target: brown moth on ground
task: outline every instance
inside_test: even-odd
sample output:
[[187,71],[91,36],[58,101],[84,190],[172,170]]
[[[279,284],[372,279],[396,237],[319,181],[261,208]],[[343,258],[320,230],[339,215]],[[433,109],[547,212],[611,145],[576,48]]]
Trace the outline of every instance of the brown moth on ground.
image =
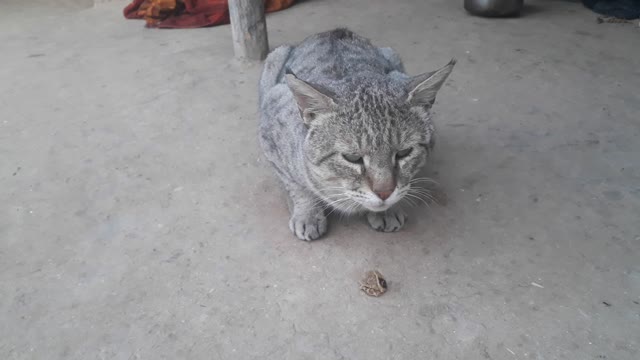
[[388,288],[387,283],[383,276],[380,272],[376,270],[372,270],[367,272],[364,279],[360,284],[360,289],[368,295],[374,297],[378,297],[385,293]]

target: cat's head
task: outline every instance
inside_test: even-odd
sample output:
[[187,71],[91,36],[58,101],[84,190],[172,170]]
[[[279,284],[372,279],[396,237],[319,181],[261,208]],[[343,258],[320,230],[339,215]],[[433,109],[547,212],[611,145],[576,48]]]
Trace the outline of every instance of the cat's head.
[[434,144],[434,131],[430,111],[437,93],[456,64],[453,59],[449,64],[434,72],[423,74],[404,81],[394,81],[376,78],[362,79],[338,96],[331,91],[305,82],[290,74],[286,75],[287,82],[296,100],[303,120],[308,127],[304,148],[308,177],[324,200],[333,207],[344,212],[373,211],[384,211],[397,203],[408,194],[415,176],[425,163],[428,155]]

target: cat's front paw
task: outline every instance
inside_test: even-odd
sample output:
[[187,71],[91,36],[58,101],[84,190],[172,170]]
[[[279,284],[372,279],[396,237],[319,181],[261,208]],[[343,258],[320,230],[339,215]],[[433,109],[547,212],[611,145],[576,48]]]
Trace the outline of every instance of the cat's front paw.
[[384,232],[394,232],[400,230],[404,225],[407,219],[407,215],[402,210],[396,209],[391,209],[384,212],[377,213],[375,212],[371,212],[367,214],[367,219],[370,225],[374,230]]
[[297,237],[301,240],[310,241],[318,239],[327,232],[327,219],[324,214],[320,213],[321,214],[292,215],[289,224],[290,229],[294,234]]

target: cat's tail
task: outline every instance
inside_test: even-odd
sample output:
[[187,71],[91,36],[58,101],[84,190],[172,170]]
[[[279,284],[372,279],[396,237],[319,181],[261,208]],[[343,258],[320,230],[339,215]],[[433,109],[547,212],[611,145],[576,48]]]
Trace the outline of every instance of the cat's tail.
[[262,107],[263,100],[268,91],[282,80],[285,73],[285,65],[294,47],[285,45],[276,48],[268,55],[265,61],[259,84],[259,105]]

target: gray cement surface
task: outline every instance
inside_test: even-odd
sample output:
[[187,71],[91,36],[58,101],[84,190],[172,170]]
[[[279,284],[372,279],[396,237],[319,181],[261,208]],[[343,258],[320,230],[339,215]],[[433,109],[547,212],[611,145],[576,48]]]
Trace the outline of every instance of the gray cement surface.
[[[256,85],[261,66],[234,62],[229,27],[189,30],[153,30],[121,17],[122,0],[91,6],[45,6],[43,2],[3,2],[0,22],[0,359],[639,359],[640,352],[640,29],[632,25],[596,24],[595,15],[576,2],[535,1],[521,19],[492,20],[470,17],[462,10],[462,1],[305,1],[288,10],[267,16],[271,46],[295,42],[310,34],[342,25],[400,51],[411,74],[435,69],[454,57],[460,62],[437,100],[439,141],[428,171],[440,184],[441,204],[414,208],[407,229],[392,235],[372,232],[363,219],[334,219],[328,237],[310,244],[295,239],[287,228],[287,209],[277,183],[257,144]],[[372,299],[358,291],[357,281],[368,269],[379,269],[391,283],[389,293]]]

